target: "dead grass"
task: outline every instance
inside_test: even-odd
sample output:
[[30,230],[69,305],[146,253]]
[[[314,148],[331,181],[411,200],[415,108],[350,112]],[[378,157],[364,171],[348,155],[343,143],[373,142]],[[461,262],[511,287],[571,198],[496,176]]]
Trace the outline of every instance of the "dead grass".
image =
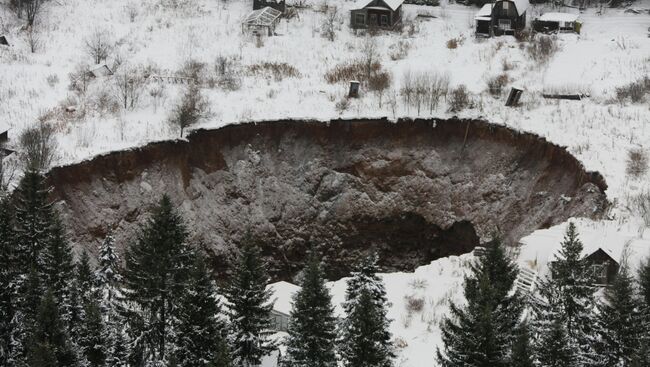
[[249,75],[271,77],[276,81],[280,81],[286,78],[294,77],[296,78],[301,76],[300,72],[293,66],[287,63],[281,62],[263,62],[258,64],[249,65],[247,68]]
[[641,177],[645,175],[648,169],[648,157],[645,151],[641,148],[633,148],[628,151],[628,156],[627,160],[626,171],[627,175],[633,178],[637,178]]

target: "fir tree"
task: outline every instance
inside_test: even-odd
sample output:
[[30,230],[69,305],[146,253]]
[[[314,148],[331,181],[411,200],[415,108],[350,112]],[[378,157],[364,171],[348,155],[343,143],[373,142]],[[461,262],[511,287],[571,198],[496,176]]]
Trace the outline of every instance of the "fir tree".
[[[559,327],[554,324],[560,322],[564,323],[562,330],[566,332],[568,345],[575,352],[578,365],[589,365],[595,363],[597,357],[594,349],[595,345],[595,328],[596,322],[593,311],[595,304],[593,276],[588,264],[582,258],[583,245],[579,239],[574,223],[569,223],[559,255],[550,267],[551,277],[541,282],[539,298],[536,302],[536,317],[539,321],[534,328],[537,335],[546,335],[550,332],[549,328],[556,328],[555,332],[560,333]],[[550,353],[540,346],[541,354]]]
[[643,261],[639,270],[639,278],[640,292],[642,297],[642,301],[646,310],[650,310],[650,258]]
[[445,352],[438,350],[437,357],[440,364],[444,367],[453,367],[470,366],[474,367],[507,366],[511,353],[511,346],[515,340],[516,330],[522,311],[522,303],[518,294],[511,292],[518,270],[516,266],[508,257],[499,238],[487,245],[486,252],[471,269],[471,274],[465,279],[464,292],[467,303],[463,308],[452,303],[450,311],[451,315],[443,321],[442,332]]
[[209,363],[208,367],[233,367],[232,359],[228,345],[227,340],[222,338],[217,346],[217,349],[215,354],[215,358]]
[[532,349],[532,345],[529,326],[525,321],[517,327],[510,360],[509,367],[534,367],[534,353]]
[[77,343],[81,349],[83,354],[84,360],[87,361],[87,365],[93,367],[105,366],[106,356],[106,334],[99,305],[95,299],[88,299],[84,305],[84,316],[83,321],[76,336],[78,339]]
[[178,366],[185,367],[198,366],[208,366],[218,360],[223,360],[226,356],[219,355],[225,333],[225,323],[220,319],[221,307],[216,297],[216,286],[210,278],[205,264],[201,257],[197,256],[193,267],[190,271],[187,287],[179,305],[178,317],[176,351],[176,359]]
[[15,302],[16,271],[15,266],[16,257],[15,239],[13,228],[13,212],[8,200],[0,195],[0,365],[4,366],[9,365],[9,357],[12,353],[11,348],[11,338],[13,326],[12,321],[15,314],[14,306]]
[[63,226],[58,217],[55,211],[52,211],[52,224],[50,228],[50,235],[46,242],[46,246],[43,252],[43,268],[45,275],[45,281],[47,285],[52,291],[54,295],[54,299],[57,300],[59,309],[64,313],[64,321],[69,320],[69,315],[73,306],[70,300],[70,287],[74,274],[74,268],[72,251],[64,233]]
[[377,257],[374,253],[363,260],[357,272],[353,272],[351,279],[347,283],[345,302],[343,306],[346,312],[346,317],[340,330],[339,351],[344,367],[392,367],[394,356],[389,328],[390,321],[386,318],[388,304],[384,284],[376,274],[377,268]]
[[304,272],[300,290],[293,296],[293,307],[290,317],[292,321],[288,330],[289,335],[286,342],[287,354],[284,365],[288,367],[336,367],[337,363],[335,354],[336,322],[329,292],[325,285],[324,274],[316,258],[312,256]]
[[120,300],[124,297],[120,291],[120,283],[122,279],[119,269],[119,259],[115,250],[115,244],[114,237],[109,233],[100,246],[98,258],[98,267],[95,273],[95,277],[97,284],[97,293],[100,299],[100,311],[104,322],[106,363],[106,367],[120,367],[126,364],[128,352],[125,346],[123,318],[120,312],[121,308]]
[[626,262],[623,262],[612,285],[605,290],[605,302],[601,302],[600,309],[599,325],[600,337],[599,360],[604,362],[605,366],[631,366],[632,362],[639,359],[638,354],[645,339],[644,334],[648,331],[644,330],[642,309],[642,305],[637,293],[633,278],[629,273]]
[[567,367],[582,366],[577,362],[578,358],[576,352],[570,344],[567,330],[564,322],[559,317],[552,317],[546,320],[547,326],[543,329],[544,333],[539,335],[537,358],[543,367]]
[[63,323],[59,316],[59,310],[52,291],[48,291],[44,297],[38,309],[38,313],[33,333],[28,351],[28,361],[30,367],[56,366],[57,367],[74,367],[78,365]]
[[268,334],[272,321],[270,315],[273,305],[270,300],[271,292],[265,289],[269,278],[257,247],[246,244],[242,248],[234,274],[226,290],[226,296],[230,304],[231,333],[230,335],[233,361],[236,366],[250,367],[260,364],[262,357],[269,354],[275,347]]
[[165,363],[173,338],[173,326],[178,304],[182,296],[186,284],[188,265],[191,252],[186,243],[187,233],[181,217],[172,206],[170,199],[165,195],[153,211],[151,219],[144,227],[137,241],[128,248],[126,256],[126,265],[124,277],[125,285],[124,298],[132,307],[128,314],[129,330],[133,341],[144,343],[140,345],[133,345],[134,350],[142,352],[142,357],[152,363]]
[[50,239],[52,211],[51,203],[47,200],[48,190],[45,184],[45,178],[39,173],[35,171],[27,171],[16,189],[14,198],[15,204],[15,211],[16,237],[19,255],[18,259],[19,265],[22,270],[22,274],[26,274],[31,269],[44,269],[44,266],[42,253]]

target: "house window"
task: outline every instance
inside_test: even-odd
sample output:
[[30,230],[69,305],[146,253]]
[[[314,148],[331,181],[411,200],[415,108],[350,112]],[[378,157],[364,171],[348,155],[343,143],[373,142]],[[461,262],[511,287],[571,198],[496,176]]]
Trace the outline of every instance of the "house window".
[[507,10],[505,11],[509,10],[509,7],[510,3],[506,1],[502,2],[502,4],[503,10]]
[[499,19],[498,23],[499,29],[504,30],[511,30],[511,23],[510,19]]
[[364,14],[356,14],[355,17],[355,22],[357,25],[361,25],[365,24],[365,18]]
[[591,267],[593,276],[596,283],[599,284],[606,284],[607,282],[607,265],[605,264],[593,264]]
[[380,22],[381,20],[381,25],[383,26],[387,26],[388,24],[388,16],[386,15],[381,15]]

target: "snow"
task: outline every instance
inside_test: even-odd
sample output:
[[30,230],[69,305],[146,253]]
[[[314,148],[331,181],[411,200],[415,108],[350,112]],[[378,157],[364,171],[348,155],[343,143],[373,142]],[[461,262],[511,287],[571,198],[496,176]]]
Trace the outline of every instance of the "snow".
[[485,3],[476,15],[475,19],[486,17],[489,19],[490,18],[492,13],[492,9],[494,5],[493,3]]
[[574,22],[578,20],[579,14],[566,13],[550,12],[549,13],[545,13],[540,17],[537,19],[541,21],[560,22]]
[[515,4],[518,14],[520,15],[527,11],[530,5],[529,0],[513,0],[511,1]]
[[293,302],[292,297],[302,288],[298,286],[285,281],[281,281],[267,285],[267,290],[271,290],[272,294],[271,299],[275,300],[273,308],[276,311],[286,315],[289,315],[291,311]]

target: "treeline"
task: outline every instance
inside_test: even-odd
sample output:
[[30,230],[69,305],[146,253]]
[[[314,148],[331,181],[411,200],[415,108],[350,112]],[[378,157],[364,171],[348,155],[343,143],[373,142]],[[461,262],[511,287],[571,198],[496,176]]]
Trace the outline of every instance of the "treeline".
[[622,263],[615,281],[605,289],[602,297],[594,285],[595,281],[592,267],[582,258],[583,246],[579,239],[574,224],[569,224],[558,258],[550,268],[550,276],[540,282],[537,293],[526,297],[512,290],[517,274],[517,268],[498,241],[488,247],[485,255],[481,256],[465,281],[464,292],[467,304],[451,306],[451,314],[443,321],[442,332],[444,347],[436,353],[442,367],[464,367],[469,366],[502,367],[633,367],[650,366],[650,260],[643,263],[637,277],[632,275],[626,261]]
[[[48,199],[49,190],[42,175],[34,170],[27,172],[12,196],[0,197],[0,365],[16,367],[212,366],[256,366],[277,347],[272,331],[272,294],[265,288],[269,280],[258,248],[243,245],[231,278],[226,286],[219,288],[212,279],[201,254],[188,243],[188,234],[183,220],[167,196],[163,196],[135,238],[127,244],[123,263],[118,258],[113,237],[109,234],[102,243],[95,262],[84,252],[75,261],[70,243],[56,209]],[[366,258],[348,282],[344,307],[348,317],[337,320],[319,260],[313,254],[302,273],[301,290],[295,295],[285,354],[280,359],[281,366],[302,367],[336,367],[340,361],[346,367],[391,366],[393,355],[384,286],[377,275],[376,256]]]

